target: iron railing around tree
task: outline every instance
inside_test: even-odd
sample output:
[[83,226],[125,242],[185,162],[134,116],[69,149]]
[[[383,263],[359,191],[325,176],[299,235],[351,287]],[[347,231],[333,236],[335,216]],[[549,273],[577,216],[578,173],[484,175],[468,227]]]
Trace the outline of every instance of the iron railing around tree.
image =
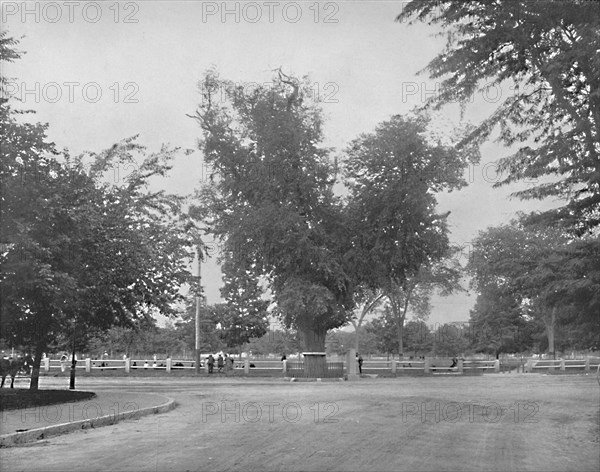
[[[300,362],[288,361],[285,375],[288,377],[297,378],[308,378],[314,376],[308,374],[305,369],[304,362]],[[344,362],[326,362],[326,370],[322,374],[322,378],[344,378]]]

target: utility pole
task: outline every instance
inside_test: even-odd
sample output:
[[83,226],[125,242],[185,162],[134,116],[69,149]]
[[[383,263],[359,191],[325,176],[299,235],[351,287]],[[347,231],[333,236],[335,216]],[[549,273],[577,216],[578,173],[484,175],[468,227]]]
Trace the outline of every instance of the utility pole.
[[196,307],[195,330],[195,373],[198,374],[200,373],[200,315],[201,293],[201,264],[202,258],[201,249],[198,245],[198,265],[197,269],[198,273],[198,281],[196,299]]

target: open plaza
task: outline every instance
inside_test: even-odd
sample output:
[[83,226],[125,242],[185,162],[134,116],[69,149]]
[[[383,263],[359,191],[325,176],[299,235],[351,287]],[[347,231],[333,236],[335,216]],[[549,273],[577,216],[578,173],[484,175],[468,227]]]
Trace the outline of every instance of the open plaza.
[[[356,381],[318,382],[288,382],[281,378],[167,377],[80,377],[78,389],[97,392],[99,399],[29,412],[27,427],[43,426],[59,412],[66,419],[72,411],[85,410],[87,415],[98,415],[102,396],[110,395],[110,403],[105,412],[134,409],[135,394],[156,395],[158,403],[171,398],[177,406],[168,412],[131,418],[110,426],[78,430],[1,450],[2,471],[54,471],[77,470],[145,471],[294,470],[483,471],[596,471],[600,465],[599,446],[599,419],[600,389],[595,374],[558,375],[514,373],[476,376],[453,376],[449,375],[391,378],[362,378]],[[41,388],[64,388],[65,379],[60,377],[42,377]]]

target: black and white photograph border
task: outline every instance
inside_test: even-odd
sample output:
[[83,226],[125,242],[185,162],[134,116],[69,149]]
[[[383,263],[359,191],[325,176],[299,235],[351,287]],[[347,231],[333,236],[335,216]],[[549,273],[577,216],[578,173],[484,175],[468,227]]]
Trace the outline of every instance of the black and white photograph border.
[[600,71],[600,2],[581,0],[471,0],[107,1],[2,1],[0,39],[1,116],[0,217],[0,467],[3,471],[288,470],[439,470],[584,471],[600,469]]

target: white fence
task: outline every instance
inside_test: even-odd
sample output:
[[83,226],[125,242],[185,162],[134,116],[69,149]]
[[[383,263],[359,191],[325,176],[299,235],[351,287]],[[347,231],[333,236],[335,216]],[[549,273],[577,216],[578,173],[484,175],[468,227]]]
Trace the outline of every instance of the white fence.
[[423,360],[388,360],[384,361],[378,360],[367,360],[363,362],[362,371],[384,371],[392,373],[418,371],[426,374],[433,373],[464,373],[465,370],[475,370],[494,372],[500,372],[500,360],[467,360],[457,359],[457,363],[453,365],[452,360],[445,358],[426,358]]
[[[95,360],[87,358],[82,361],[76,361],[76,369],[88,372],[110,370],[122,370],[127,373],[133,370],[162,370],[170,373],[172,370],[195,370],[195,362],[190,360],[166,359],[157,359],[152,361],[135,359],[105,359]],[[235,359],[233,369],[247,373],[252,369],[276,371],[284,372],[284,364],[282,361],[270,360],[254,360],[247,358],[241,360]],[[62,361],[45,358],[42,360],[41,369],[46,372],[59,369],[63,372],[67,371],[71,369],[71,360]],[[201,361],[201,369],[208,373],[209,366],[205,361]],[[218,370],[217,360],[215,358],[214,371]]]
[[[501,360],[468,360],[458,359],[455,365],[448,358],[426,358],[422,360],[364,360],[362,367],[362,373],[381,373],[398,374],[407,373],[442,374],[473,372],[496,373],[501,371]],[[166,359],[159,359],[150,361],[142,359],[107,359],[93,360],[88,358],[77,362],[76,369],[88,372],[110,370],[121,370],[127,373],[137,370],[154,370],[169,372],[176,371],[195,370],[195,362],[190,360]],[[516,371],[523,370],[528,373],[555,371],[575,372],[577,369],[586,372],[598,369],[600,358],[592,359],[568,359],[548,360],[528,359],[523,365],[517,364],[510,364],[508,370]],[[286,369],[286,361],[243,358],[234,360],[234,371],[242,371],[247,374],[253,371],[258,373],[266,371],[272,373],[279,372],[284,373]],[[43,371],[60,370],[64,372],[71,369],[71,360],[63,361],[44,358],[41,367]],[[201,363],[201,368],[204,372],[208,372],[208,366],[204,359]],[[214,371],[219,371],[215,358]]]
[[529,373],[547,371],[566,371],[569,369],[583,369],[584,372],[588,372],[592,369],[598,369],[598,365],[600,364],[600,359],[590,360],[590,358],[584,359],[567,359],[545,360],[528,359],[525,365],[525,372]]

